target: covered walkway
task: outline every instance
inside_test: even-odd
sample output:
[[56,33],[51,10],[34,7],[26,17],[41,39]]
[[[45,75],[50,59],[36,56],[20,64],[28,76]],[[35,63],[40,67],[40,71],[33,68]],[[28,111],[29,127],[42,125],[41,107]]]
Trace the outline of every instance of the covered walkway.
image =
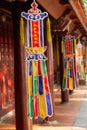
[[[33,126],[33,130],[45,130],[43,129],[49,130],[53,129],[58,130],[87,130],[87,86],[80,86],[74,90],[73,94],[69,95],[69,102],[67,103],[61,103],[61,99],[60,96],[61,92],[60,87],[56,86],[54,90],[55,94],[55,119],[54,121],[50,121],[46,122],[40,121],[41,122],[36,121],[36,122]],[[0,130],[15,130],[15,119],[14,114],[10,114],[10,115],[7,119],[3,118],[5,119],[0,123]],[[58,124],[56,122],[57,120]]]

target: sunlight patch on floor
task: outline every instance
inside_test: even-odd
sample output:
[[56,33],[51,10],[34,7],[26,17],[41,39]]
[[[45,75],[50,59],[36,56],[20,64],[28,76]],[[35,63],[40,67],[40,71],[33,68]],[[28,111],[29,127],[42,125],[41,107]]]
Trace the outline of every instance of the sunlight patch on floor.
[[33,130],[45,130],[43,129],[48,130],[87,130],[87,128],[75,127],[61,127],[57,126],[59,127],[51,126],[46,126],[42,127],[42,126],[37,127],[39,126],[35,126],[34,125]]

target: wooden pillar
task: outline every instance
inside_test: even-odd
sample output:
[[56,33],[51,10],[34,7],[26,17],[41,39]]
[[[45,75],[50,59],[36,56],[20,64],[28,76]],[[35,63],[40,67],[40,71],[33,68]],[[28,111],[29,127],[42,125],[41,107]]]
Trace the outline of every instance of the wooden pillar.
[[24,47],[20,42],[20,16],[21,10],[20,1],[19,3],[15,3],[14,1],[13,5],[14,3],[12,15],[13,17],[13,24],[14,40],[14,69],[15,77],[14,75],[15,80],[14,78],[15,90],[15,103],[16,119],[16,130],[29,130],[28,127],[28,119],[27,104],[27,96],[26,81],[25,76],[26,78],[25,69],[25,62],[24,51]]
[[61,37],[57,38],[59,39],[59,46],[60,50],[59,48],[60,60],[60,78],[61,82],[60,80],[61,84],[61,102],[64,103],[68,102],[69,100],[69,90],[67,90],[63,91],[62,87],[63,75],[63,68],[64,70],[63,65],[63,54],[61,52]]

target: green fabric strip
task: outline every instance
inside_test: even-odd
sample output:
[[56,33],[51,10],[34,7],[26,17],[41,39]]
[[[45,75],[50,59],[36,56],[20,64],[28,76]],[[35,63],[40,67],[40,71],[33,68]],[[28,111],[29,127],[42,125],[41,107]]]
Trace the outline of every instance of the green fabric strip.
[[42,71],[45,76],[47,73],[45,61],[42,61],[41,63],[42,67]]
[[37,93],[37,76],[33,76],[33,94],[36,95]]
[[66,72],[67,77],[70,77],[70,69],[67,69]]
[[63,90],[66,89],[66,78],[64,78],[63,81],[62,88]]
[[28,102],[29,108],[29,117],[32,118],[33,116],[33,101],[32,96],[28,96],[28,98],[29,104]]
[[86,73],[82,72],[82,77],[83,81],[85,78],[85,74]]

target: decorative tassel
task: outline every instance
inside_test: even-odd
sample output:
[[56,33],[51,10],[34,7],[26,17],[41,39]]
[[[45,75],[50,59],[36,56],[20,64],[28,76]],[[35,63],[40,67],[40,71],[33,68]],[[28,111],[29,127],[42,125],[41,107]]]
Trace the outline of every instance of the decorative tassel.
[[51,19],[47,18],[47,40],[49,44],[52,40],[51,33],[51,31],[50,20]]
[[76,54],[76,39],[74,39],[74,51]]
[[22,17],[21,16],[20,23],[20,42],[23,46],[24,44],[24,22]]
[[57,62],[58,68],[60,64],[59,59],[59,49],[58,38],[56,38],[56,45],[57,49],[56,47],[57,53]]
[[64,53],[64,41],[62,39],[61,46],[61,52]]

